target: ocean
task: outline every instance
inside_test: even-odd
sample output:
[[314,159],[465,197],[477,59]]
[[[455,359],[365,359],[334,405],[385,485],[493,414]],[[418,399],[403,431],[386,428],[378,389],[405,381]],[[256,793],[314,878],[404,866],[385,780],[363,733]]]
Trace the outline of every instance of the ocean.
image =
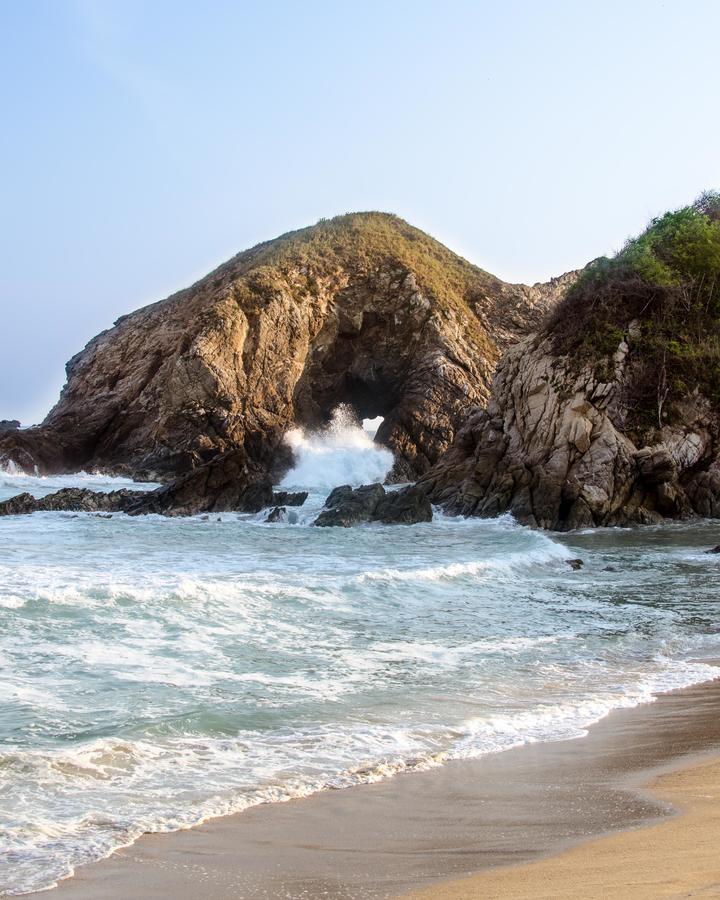
[[[719,657],[720,556],[703,552],[720,541],[718,524],[702,521],[639,529],[607,529],[558,535],[521,528],[509,517],[491,520],[451,518],[436,510],[433,523],[404,526],[363,525],[347,529],[310,527],[331,487],[383,479],[393,460],[363,429],[339,423],[325,433],[289,435],[297,461],[282,486],[311,492],[292,524],[265,524],[265,515],[223,514],[181,519],[54,513],[0,519],[0,892],[14,894],[49,887],[78,867],[132,842],[144,832],[180,829],[260,803],[276,802],[505,750],[523,743],[577,737],[613,709],[651,701],[654,693],[709,680],[717,670],[703,660]],[[43,478],[0,472],[0,500],[26,490],[38,496],[76,483],[106,491],[132,482],[90,474]],[[577,557],[585,562],[577,571],[567,561]]]

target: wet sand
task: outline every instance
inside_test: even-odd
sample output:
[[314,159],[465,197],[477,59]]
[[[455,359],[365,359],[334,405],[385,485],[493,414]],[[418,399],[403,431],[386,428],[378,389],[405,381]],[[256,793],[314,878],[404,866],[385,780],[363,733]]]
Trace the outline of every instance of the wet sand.
[[648,786],[654,796],[662,797],[681,810],[681,814],[657,825],[594,840],[538,862],[490,870],[468,879],[440,883],[424,890],[404,895],[405,900],[476,900],[480,898],[506,898],[514,900],[534,900],[539,897],[605,900],[631,897],[635,900],[653,900],[657,898],[720,897],[720,758],[659,776]]
[[[479,881],[462,885],[447,883],[495,866],[514,866],[504,872],[530,872],[534,866],[520,866],[611,831],[652,824],[661,828],[685,821],[675,816],[673,783],[660,783],[670,792],[656,797],[638,788],[661,773],[697,762],[720,750],[720,680],[660,696],[655,703],[613,713],[593,727],[586,738],[526,746],[472,761],[454,762],[430,771],[398,776],[385,782],[319,794],[303,800],[257,807],[181,833],[149,835],[106,860],[82,868],[52,892],[32,896],[65,900],[125,900],[129,897],[222,900],[241,898],[327,898],[331,900],[374,900],[432,886],[420,896],[451,898],[525,896],[478,887]],[[534,882],[527,897],[558,896]],[[575,883],[568,896],[592,896]],[[625,896],[639,896],[632,887]]]

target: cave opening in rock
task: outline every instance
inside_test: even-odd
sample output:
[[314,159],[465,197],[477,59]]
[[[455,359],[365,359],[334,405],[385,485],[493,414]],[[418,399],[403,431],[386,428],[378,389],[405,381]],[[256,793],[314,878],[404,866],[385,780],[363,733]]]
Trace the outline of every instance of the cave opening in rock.
[[343,409],[345,420],[352,420],[357,427],[363,429],[374,441],[382,423],[391,414],[397,403],[396,391],[380,377],[364,378],[348,372],[327,390],[315,388],[311,403],[299,414],[298,423],[301,427],[322,428],[329,426],[335,417],[338,410]]
[[397,400],[391,387],[380,378],[367,379],[348,372],[344,378],[342,402],[353,409],[359,421],[387,416],[395,405]]

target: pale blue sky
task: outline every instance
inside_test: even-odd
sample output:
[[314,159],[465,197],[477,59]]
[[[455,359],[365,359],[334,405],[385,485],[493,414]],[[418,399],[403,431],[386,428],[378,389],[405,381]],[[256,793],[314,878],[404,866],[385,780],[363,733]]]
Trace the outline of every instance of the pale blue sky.
[[504,279],[530,282],[547,278],[615,249],[657,212],[691,201],[704,188],[720,186],[719,47],[720,3],[715,0],[637,0],[514,2],[403,2],[225,2],[221,0],[0,0],[0,95],[2,99],[0,281],[0,416],[37,422],[58,396],[67,359],[119,315],[186,285],[240,249],[322,218],[352,210],[380,209],[397,213]]

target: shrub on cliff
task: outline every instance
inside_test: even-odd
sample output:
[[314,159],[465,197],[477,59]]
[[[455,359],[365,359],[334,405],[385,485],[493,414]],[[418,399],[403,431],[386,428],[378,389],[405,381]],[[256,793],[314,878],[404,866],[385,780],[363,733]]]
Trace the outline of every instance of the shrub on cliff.
[[692,205],[654,219],[640,236],[630,240],[614,258],[600,258],[589,266],[552,315],[549,326],[557,352],[569,355],[578,364],[594,362],[599,376],[611,378],[611,358],[621,340],[631,331],[629,378],[626,388],[630,427],[643,432],[673,420],[673,405],[696,389],[714,404],[720,404],[720,194],[708,191]]

